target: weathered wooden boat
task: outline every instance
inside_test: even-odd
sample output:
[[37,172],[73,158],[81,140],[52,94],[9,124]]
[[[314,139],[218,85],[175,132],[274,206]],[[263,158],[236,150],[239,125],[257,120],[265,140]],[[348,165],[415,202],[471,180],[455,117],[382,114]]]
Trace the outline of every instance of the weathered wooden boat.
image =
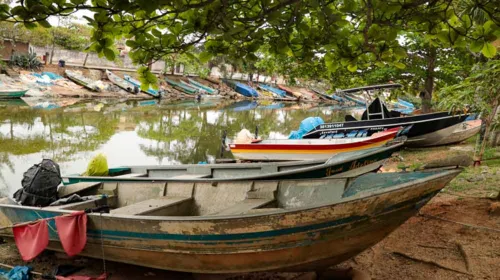
[[125,74],[123,79],[132,85],[138,88],[143,92],[152,96],[156,98],[160,98],[161,96],[161,95],[158,90],[156,90],[150,87],[146,90],[143,90],[141,87],[141,82],[128,75]]
[[256,98],[259,96],[257,91],[251,87],[247,85],[238,82],[227,80],[228,79],[223,79],[224,84],[225,83],[235,91],[240,94],[246,97],[251,97],[251,98],[255,97]]
[[250,143],[230,143],[229,147],[234,157],[239,159],[248,160],[266,160],[281,161],[292,160],[306,160],[321,159],[325,160],[339,153],[366,149],[370,148],[379,147],[394,139],[399,131],[399,127],[385,131],[376,133],[367,137],[349,138],[313,139],[286,139],[264,140],[256,140]]
[[217,94],[218,92],[218,90],[214,89],[192,79],[188,78],[189,83],[199,88],[204,90],[205,91],[210,94]]
[[286,98],[287,96],[286,91],[276,88],[263,84],[259,84],[259,88],[261,88],[263,90],[269,91],[282,98]]
[[69,70],[65,70],[65,73],[68,78],[69,79],[77,84],[82,86],[92,91],[100,92],[102,90],[96,84],[97,81],[93,80],[90,79],[77,72]]
[[[155,268],[196,273],[241,273],[261,271],[299,271],[320,270],[347,260],[379,242],[415,214],[450,181],[460,173],[461,169],[418,172],[386,173],[369,173],[356,178],[337,178],[273,181],[208,182],[178,182],[174,181],[147,183],[122,182],[116,183],[82,183],[59,188],[60,198],[76,193],[82,195],[98,195],[92,200],[64,205],[40,208],[10,204],[6,198],[0,202],[0,227],[71,213],[82,209],[105,205],[111,208],[110,214],[92,213],[87,214],[87,245],[79,255],[84,256]],[[63,251],[53,220],[49,220],[49,239],[48,250]],[[0,231],[0,236],[11,241],[12,229]]]
[[301,92],[303,97],[304,97],[308,100],[317,101],[320,99],[317,94],[305,88],[299,87],[289,87],[293,90],[296,91]]
[[112,83],[128,92],[133,93],[137,93],[133,91],[136,87],[138,92],[139,91],[139,87],[133,85],[132,83],[128,82],[117,75],[108,70],[105,70],[106,74],[108,78]]
[[81,176],[77,174],[63,176],[63,184],[67,185],[82,182],[122,182],[126,181],[137,182],[146,182],[168,180],[191,180],[195,179],[206,180],[261,180],[296,179],[348,176],[358,176],[379,169],[392,154],[403,146],[404,142],[395,142],[382,147],[372,148],[365,150],[341,153],[334,156],[327,160],[319,160],[284,162],[261,163],[200,164],[172,165],[160,166],[156,165],[146,166],[128,166],[109,169],[109,176],[102,177],[88,176]]
[[395,127],[404,126],[408,128],[406,135],[408,139],[406,143],[407,146],[420,146],[425,145],[429,142],[427,139],[434,139],[431,141],[437,141],[442,138],[450,135],[454,131],[450,127],[462,122],[469,116],[466,114],[454,114],[447,112],[442,112],[410,116],[400,116],[400,113],[390,112],[380,99],[376,98],[368,107],[363,114],[362,120],[357,120],[351,116],[349,117],[350,121],[335,123],[327,123],[319,125],[313,130],[304,135],[303,138],[308,139],[336,137],[350,137],[350,135],[361,136],[368,136],[376,132]]
[[0,99],[19,99],[25,95],[28,90],[29,89],[16,89],[2,88],[4,89],[0,89]]
[[291,89],[288,87],[282,85],[278,85],[278,88],[286,92],[289,96],[297,98],[302,100],[303,96],[303,94],[301,92],[295,91]]
[[441,131],[441,134],[446,134],[445,136],[435,139],[429,138],[426,143],[421,146],[432,146],[447,145],[452,144],[459,143],[468,139],[472,137],[478,133],[481,128],[482,122],[479,118],[478,120],[472,120],[463,122],[447,128],[445,132]]
[[325,93],[317,89],[312,89],[315,93],[322,97],[326,99],[333,100],[334,100],[340,103],[346,103],[350,102],[348,100],[341,97],[335,94],[331,94],[331,95]]
[[179,90],[184,93],[191,95],[194,95],[198,93],[200,91],[196,89],[191,87],[191,86],[184,85],[180,83],[166,77],[164,78],[167,83],[178,90]]

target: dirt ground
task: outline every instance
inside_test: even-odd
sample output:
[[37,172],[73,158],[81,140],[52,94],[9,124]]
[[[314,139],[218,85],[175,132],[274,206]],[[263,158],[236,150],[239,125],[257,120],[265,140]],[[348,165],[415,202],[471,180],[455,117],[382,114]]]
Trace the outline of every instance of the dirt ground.
[[[487,160],[478,168],[469,167],[424,207],[420,211],[419,215],[413,217],[375,246],[336,267],[338,269],[354,268],[367,274],[373,279],[500,279],[500,203],[494,200],[500,190],[500,162],[493,160]],[[112,276],[108,279],[201,279],[205,280],[236,279],[246,280],[267,279],[281,280],[300,279],[340,279],[336,278],[316,277],[315,273],[260,273],[243,275],[221,276],[194,275],[164,271],[110,262],[106,262],[106,271]],[[459,153],[471,154],[471,143],[458,146],[435,148],[420,150],[405,150],[385,166],[385,170],[396,170],[398,166],[411,164],[415,166],[433,159],[445,157]],[[61,253],[45,252],[31,263],[35,271],[46,273],[58,265],[65,264],[79,265],[84,268],[77,274],[97,276],[103,272],[103,261],[78,257],[70,260]],[[0,263],[12,265],[23,265],[15,245],[8,243],[0,244]],[[486,156],[492,158],[498,157],[499,150],[488,150]]]

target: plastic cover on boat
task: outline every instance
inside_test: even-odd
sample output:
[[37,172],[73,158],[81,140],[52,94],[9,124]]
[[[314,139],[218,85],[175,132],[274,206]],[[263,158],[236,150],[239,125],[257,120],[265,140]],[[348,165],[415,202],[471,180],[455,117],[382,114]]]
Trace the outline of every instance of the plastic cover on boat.
[[308,117],[302,121],[299,127],[299,130],[295,131],[292,131],[289,136],[288,139],[301,139],[305,134],[314,129],[319,125],[323,124],[325,122],[319,117]]
[[101,153],[100,153],[94,157],[89,163],[87,168],[84,174],[82,175],[87,176],[108,176],[109,170],[106,156]]
[[43,159],[41,163],[33,165],[23,174],[23,178],[21,184],[23,189],[20,189],[14,193],[14,199],[21,204],[27,206],[35,206],[44,207],[57,200],[57,188],[61,181],[60,169],[58,164],[49,159]]
[[242,129],[237,135],[234,141],[237,144],[248,144],[252,143],[253,140],[255,140],[254,136],[250,131],[246,129]]

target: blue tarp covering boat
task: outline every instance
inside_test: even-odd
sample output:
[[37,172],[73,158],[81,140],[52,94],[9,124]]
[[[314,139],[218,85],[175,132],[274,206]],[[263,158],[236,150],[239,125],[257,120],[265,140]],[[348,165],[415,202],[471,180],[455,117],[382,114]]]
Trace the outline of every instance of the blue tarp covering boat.
[[249,86],[238,82],[226,80],[222,80],[229,86],[238,93],[242,94],[243,96],[250,97],[257,97],[259,96],[257,91],[251,87]]
[[319,125],[323,124],[325,122],[319,117],[308,117],[301,122],[298,130],[296,131],[292,131],[289,136],[288,139],[301,139],[303,135],[314,129]]

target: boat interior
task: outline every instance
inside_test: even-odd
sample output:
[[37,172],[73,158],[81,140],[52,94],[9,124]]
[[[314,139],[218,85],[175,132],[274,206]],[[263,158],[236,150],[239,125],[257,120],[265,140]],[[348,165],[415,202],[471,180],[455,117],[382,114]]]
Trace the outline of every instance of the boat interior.
[[[197,164],[175,165],[159,165],[141,166],[119,167],[109,169],[109,177],[125,181],[143,178],[164,178],[181,180],[198,179],[227,179],[231,178],[256,176],[280,172],[284,172],[307,168],[322,167],[325,165],[334,165],[342,162],[346,160],[354,160],[365,155],[388,148],[377,147],[362,150],[340,153],[334,156],[326,161],[322,160],[298,161],[284,162],[258,163],[218,164]],[[76,174],[67,176],[63,180],[64,185],[70,183],[66,178],[79,177],[86,177]],[[393,146],[401,145],[397,143]]]
[[413,182],[418,179],[423,179],[439,173],[444,173],[449,171],[426,171],[424,172],[379,173],[366,174],[356,178],[300,180],[264,181],[205,181],[196,181],[138,182],[82,182],[66,186],[61,186],[58,190],[60,198],[66,198],[75,194],[82,196],[90,196],[90,200],[62,205],[44,207],[48,210],[81,210],[90,209],[105,205],[109,206],[111,214],[120,215],[165,216],[219,216],[253,214],[265,212],[278,212],[296,208],[338,203],[348,199],[359,198],[402,187],[402,184]]

